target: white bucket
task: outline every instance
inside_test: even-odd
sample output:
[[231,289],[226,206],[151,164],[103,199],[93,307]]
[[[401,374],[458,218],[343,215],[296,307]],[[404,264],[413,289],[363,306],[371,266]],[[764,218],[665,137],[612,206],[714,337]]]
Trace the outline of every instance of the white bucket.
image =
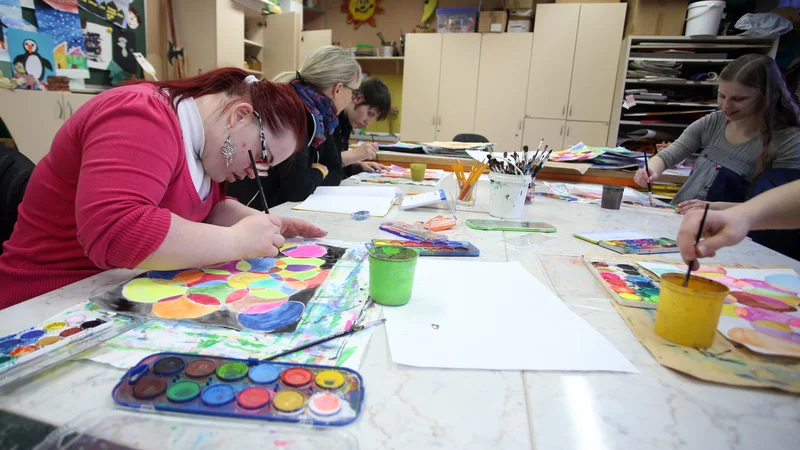
[[726,2],[718,0],[711,0],[709,1],[699,1],[688,5],[685,32],[685,36],[716,36],[718,31],[723,12],[726,6]]
[[492,172],[489,173],[490,184],[490,198],[489,213],[491,216],[503,219],[516,219],[522,216],[526,193],[531,180],[530,176],[503,174]]

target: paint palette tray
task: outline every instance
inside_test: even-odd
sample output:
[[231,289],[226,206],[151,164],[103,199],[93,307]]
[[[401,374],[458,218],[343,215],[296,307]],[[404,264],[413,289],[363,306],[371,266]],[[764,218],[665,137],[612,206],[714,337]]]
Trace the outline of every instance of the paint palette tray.
[[480,256],[480,250],[469,242],[465,241],[412,241],[400,240],[372,239],[372,245],[382,245],[398,247],[407,247],[412,248],[419,252],[420,256],[438,256],[461,257],[475,257]]
[[0,337],[0,386],[14,382],[91,348],[104,341],[119,335],[141,324],[141,320],[127,316],[102,311],[95,305],[87,301],[72,307],[39,324],[4,337]]
[[660,285],[647,275],[634,263],[630,261],[616,261],[612,259],[586,259],[587,264],[596,280],[614,300],[623,305],[627,306],[651,309],[657,309],[660,290]]
[[668,238],[649,238],[646,239],[610,240],[601,240],[598,244],[600,246],[622,254],[648,254],[675,253],[679,252],[676,241]]
[[285,422],[299,422],[319,426],[341,426],[354,422],[360,413],[364,395],[363,380],[359,373],[345,368],[261,361],[254,358],[246,360],[177,353],[160,353],[146,357],[124,375],[114,389],[112,396],[118,404],[135,408],[152,408],[163,411],[258,419]]

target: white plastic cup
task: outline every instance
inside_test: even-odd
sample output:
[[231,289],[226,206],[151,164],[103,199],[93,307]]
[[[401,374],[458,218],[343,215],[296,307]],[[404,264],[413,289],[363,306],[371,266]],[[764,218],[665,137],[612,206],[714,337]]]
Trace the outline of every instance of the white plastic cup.
[[392,57],[393,55],[394,47],[392,46],[383,46],[383,56],[386,57]]
[[685,36],[716,36],[718,32],[723,12],[726,6],[726,2],[718,0],[709,0],[707,1],[699,1],[688,5],[685,32]]
[[489,214],[494,217],[504,219],[516,219],[522,216],[525,199],[528,188],[531,182],[531,176],[502,174],[500,173],[490,172],[489,176],[490,182],[490,197]]

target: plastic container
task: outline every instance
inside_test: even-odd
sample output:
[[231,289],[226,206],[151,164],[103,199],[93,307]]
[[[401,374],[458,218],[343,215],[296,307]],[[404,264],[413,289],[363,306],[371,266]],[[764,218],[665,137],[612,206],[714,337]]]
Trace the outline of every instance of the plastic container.
[[427,168],[427,164],[415,163],[411,163],[410,166],[411,178],[413,181],[420,182],[424,181]]
[[478,9],[474,8],[440,8],[436,10],[437,20],[437,33],[468,33],[475,32],[477,21]]
[[490,172],[490,199],[489,212],[491,216],[503,219],[516,219],[521,217],[528,188],[531,182],[531,177],[522,175],[513,175]]
[[621,203],[624,192],[624,186],[618,186],[604,185],[603,188],[601,202],[601,208],[606,209],[615,210],[619,210],[621,206]]
[[707,348],[713,345],[722,308],[729,289],[723,284],[703,277],[691,276],[687,287],[682,287],[686,274],[676,273],[662,274],[661,281],[661,288],[656,315],[655,326],[656,334],[669,341],[679,345],[697,348]]
[[376,303],[387,306],[400,306],[406,304],[410,301],[413,289],[414,274],[419,254],[411,248],[401,248],[389,246],[373,246],[369,251],[369,263],[370,267],[369,288],[370,297]]
[[688,5],[685,32],[685,36],[717,36],[719,27],[723,12],[726,6],[726,2],[718,0],[711,0],[707,1],[699,1]]

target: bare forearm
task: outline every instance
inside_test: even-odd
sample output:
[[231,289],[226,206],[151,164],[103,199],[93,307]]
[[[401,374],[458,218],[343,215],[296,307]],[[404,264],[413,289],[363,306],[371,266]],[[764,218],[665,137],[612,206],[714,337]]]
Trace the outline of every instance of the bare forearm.
[[341,153],[342,161],[342,166],[345,167],[349,166],[362,160],[357,153],[353,150],[347,150]]
[[235,200],[227,199],[216,204],[205,220],[205,223],[225,227],[229,227],[237,223],[245,217],[258,214],[264,214],[260,211],[249,207]]
[[138,268],[150,270],[173,270],[211,265],[216,263],[240,259],[244,256],[241,243],[237,242],[236,235],[231,228],[209,224],[188,221],[172,213],[170,227],[164,240],[159,247],[140,264]]
[[770,190],[744,203],[729,209],[730,213],[742,218],[750,223],[750,228],[754,230],[771,229],[793,229],[800,228],[800,180]]
[[651,174],[660,175],[667,169],[666,165],[663,159],[656,155],[652,157],[648,160],[648,167]]

